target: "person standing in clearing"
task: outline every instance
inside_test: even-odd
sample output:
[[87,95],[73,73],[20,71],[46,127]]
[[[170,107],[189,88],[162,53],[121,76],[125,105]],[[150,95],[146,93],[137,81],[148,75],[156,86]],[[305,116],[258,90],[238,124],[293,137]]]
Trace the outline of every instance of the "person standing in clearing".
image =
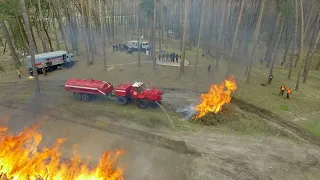
[[268,82],[270,85],[273,78],[273,75],[271,74],[269,78],[269,82]]
[[279,95],[282,95],[282,97],[286,89],[286,87],[284,85],[280,87],[280,91]]
[[207,68],[208,75],[210,73],[211,69],[211,65],[208,65],[208,70]]
[[291,93],[292,93],[292,89],[290,87],[287,91],[287,98],[288,100]]
[[18,78],[21,79],[21,73],[20,69],[17,69]]

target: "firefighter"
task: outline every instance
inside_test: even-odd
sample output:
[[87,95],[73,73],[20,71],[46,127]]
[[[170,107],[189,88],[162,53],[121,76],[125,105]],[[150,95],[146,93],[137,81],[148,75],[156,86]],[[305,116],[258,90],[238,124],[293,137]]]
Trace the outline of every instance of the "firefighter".
[[176,57],[176,61],[178,64],[179,55],[177,53],[176,55],[175,59]]
[[165,61],[165,55],[163,51],[162,57],[162,61]]
[[46,68],[42,68],[42,73],[46,76],[47,76],[47,72]]
[[284,85],[280,87],[280,91],[279,95],[282,95],[282,97],[286,89],[286,87]]
[[159,61],[161,61],[161,59],[162,55],[160,53],[159,55]]
[[208,65],[208,70],[207,68],[208,75],[210,73],[211,69],[211,65],[212,64]]
[[169,54],[167,52],[166,56],[166,60],[167,62],[169,58]]
[[21,78],[21,73],[20,69],[17,69],[17,73],[20,80]]
[[33,76],[33,70],[34,69],[30,68],[29,69],[30,76]]
[[287,99],[289,99],[289,95],[292,93],[292,89],[290,88],[288,89],[287,90]]
[[273,78],[273,76],[272,73],[269,77],[269,83],[270,85]]
[[113,53],[115,50],[115,44],[113,44]]

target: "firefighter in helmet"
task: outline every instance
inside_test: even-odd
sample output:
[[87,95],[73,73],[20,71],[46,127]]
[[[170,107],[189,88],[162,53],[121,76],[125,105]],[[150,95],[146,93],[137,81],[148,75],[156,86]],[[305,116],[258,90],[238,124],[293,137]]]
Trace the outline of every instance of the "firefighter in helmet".
[[280,93],[278,94],[283,96],[284,92],[285,92],[286,88],[283,84],[280,88]]
[[288,100],[291,93],[292,93],[292,89],[290,88],[288,89],[287,90],[287,98]]

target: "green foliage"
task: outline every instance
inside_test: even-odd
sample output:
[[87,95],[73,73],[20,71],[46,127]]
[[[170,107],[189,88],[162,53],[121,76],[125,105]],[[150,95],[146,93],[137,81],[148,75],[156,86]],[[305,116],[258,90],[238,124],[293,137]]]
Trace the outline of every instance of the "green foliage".
[[16,22],[18,21],[13,20],[9,20],[8,22],[9,26],[7,27],[9,27],[9,31],[11,39],[16,49],[21,50],[23,50],[25,46],[25,41],[24,43],[23,39],[19,26],[20,25]]
[[295,11],[295,1],[293,0],[277,0],[277,12],[281,14],[281,16],[285,17],[289,17],[294,15]]
[[151,18],[153,16],[154,10],[154,0],[142,0],[139,5],[141,10],[147,14],[145,15],[149,18]]
[[18,12],[19,14],[19,8],[16,7],[19,7],[19,1],[17,0],[3,0],[1,1],[0,2],[0,18],[3,19],[7,20],[8,19],[13,18],[15,17]]

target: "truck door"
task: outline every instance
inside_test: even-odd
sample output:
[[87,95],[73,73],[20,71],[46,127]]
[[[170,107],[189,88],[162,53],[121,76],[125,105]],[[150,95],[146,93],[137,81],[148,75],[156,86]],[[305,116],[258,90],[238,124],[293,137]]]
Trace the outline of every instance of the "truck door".
[[63,58],[64,63],[66,63],[67,58],[66,60],[66,53],[65,55],[64,53]]

